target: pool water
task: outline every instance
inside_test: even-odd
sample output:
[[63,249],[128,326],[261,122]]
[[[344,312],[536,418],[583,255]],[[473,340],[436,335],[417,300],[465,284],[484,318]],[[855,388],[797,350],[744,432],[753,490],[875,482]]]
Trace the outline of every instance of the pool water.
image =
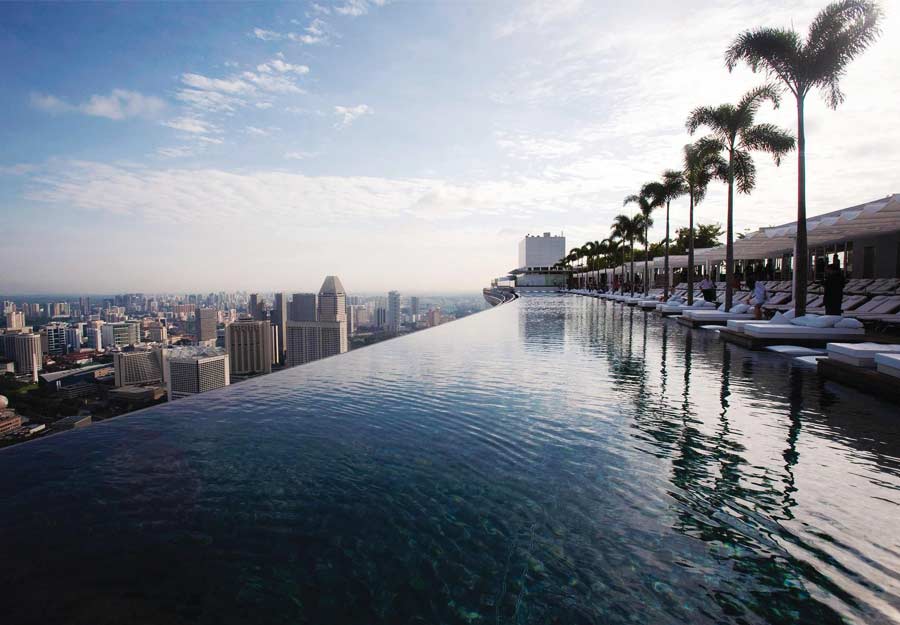
[[0,451],[0,580],[6,599],[0,622],[17,623],[510,623],[886,623],[900,621],[900,422],[897,407],[820,380],[813,369],[793,366],[785,357],[722,345],[712,332],[694,331],[629,308],[575,296],[527,297],[444,326],[74,431]]

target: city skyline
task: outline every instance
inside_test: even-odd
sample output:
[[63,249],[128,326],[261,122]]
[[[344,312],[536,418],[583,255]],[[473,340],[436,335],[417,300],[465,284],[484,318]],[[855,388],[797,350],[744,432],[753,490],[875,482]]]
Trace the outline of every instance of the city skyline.
[[[81,5],[5,4],[0,7],[0,61],[7,84],[0,97],[8,121],[0,132],[0,197],[6,220],[0,259],[8,268],[0,287],[4,293],[206,291],[254,285],[261,290],[316,290],[318,275],[337,272],[354,292],[386,290],[471,292],[514,263],[510,245],[527,233],[562,232],[573,242],[596,238],[621,209],[621,199],[680,160],[686,114],[695,106],[731,101],[765,78],[740,67],[730,76],[721,58],[731,36],[747,23],[805,28],[822,2],[676,6],[649,1],[620,6],[571,1],[479,4],[475,14],[469,5],[342,0],[288,5]],[[863,198],[883,197],[900,187],[900,148],[891,139],[900,129],[893,105],[900,95],[900,68],[896,63],[900,0],[887,1],[880,44],[857,60],[842,83],[847,98],[837,115],[817,95],[807,99],[809,209],[812,216]],[[758,189],[736,202],[737,230],[789,221],[795,211],[796,162],[788,157],[780,168],[760,160]],[[724,187],[714,184],[696,216],[701,223],[724,222]],[[787,104],[760,117],[794,130],[793,109]],[[33,244],[46,239],[48,220],[64,233],[35,256]],[[686,201],[672,203],[673,228],[686,225]],[[662,237],[659,220],[651,236]]]

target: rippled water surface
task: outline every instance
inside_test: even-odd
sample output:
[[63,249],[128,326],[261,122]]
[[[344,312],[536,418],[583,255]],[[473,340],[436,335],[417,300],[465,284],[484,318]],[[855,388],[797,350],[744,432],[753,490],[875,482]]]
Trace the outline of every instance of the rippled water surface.
[[529,297],[445,326],[87,428],[0,451],[0,584],[6,596],[0,622],[12,623],[889,623],[900,618],[900,409],[817,379],[814,370],[795,368],[784,358],[721,345],[712,333],[690,330],[631,309],[577,296]]

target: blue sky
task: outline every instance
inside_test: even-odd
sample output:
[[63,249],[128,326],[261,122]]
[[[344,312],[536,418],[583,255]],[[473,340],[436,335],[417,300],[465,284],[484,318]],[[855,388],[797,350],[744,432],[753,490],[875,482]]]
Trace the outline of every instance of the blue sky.
[[[5,225],[0,292],[260,289],[314,289],[326,273],[337,273],[351,291],[472,291],[515,264],[515,241],[528,232],[563,231],[573,244],[604,236],[624,197],[680,160],[685,118],[693,106],[731,101],[763,79],[744,69],[728,74],[721,54],[736,32],[755,25],[806,26],[822,2],[684,2],[395,2],[324,0],[318,3],[0,4],[0,59],[5,86],[0,92],[0,199]],[[814,94],[808,104],[810,208],[816,214],[900,191],[898,0],[881,3],[887,15],[881,40],[852,66],[843,84],[848,101],[835,113]],[[796,170],[792,157],[778,169],[760,157],[759,189],[738,199],[736,219],[739,230],[791,220]],[[699,210],[700,221],[724,221],[724,192],[716,186]],[[790,102],[760,118],[795,128]],[[673,204],[673,226],[686,223],[685,206]]]

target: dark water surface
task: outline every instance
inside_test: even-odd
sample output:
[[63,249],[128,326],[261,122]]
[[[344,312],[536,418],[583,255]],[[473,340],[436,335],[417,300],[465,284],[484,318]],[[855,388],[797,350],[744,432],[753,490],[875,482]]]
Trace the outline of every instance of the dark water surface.
[[794,368],[786,358],[723,346],[712,333],[692,331],[631,309],[575,296],[530,297],[439,328],[0,452],[0,587],[5,595],[1,623],[325,623],[886,623],[900,620],[900,409],[820,380],[813,370]]

